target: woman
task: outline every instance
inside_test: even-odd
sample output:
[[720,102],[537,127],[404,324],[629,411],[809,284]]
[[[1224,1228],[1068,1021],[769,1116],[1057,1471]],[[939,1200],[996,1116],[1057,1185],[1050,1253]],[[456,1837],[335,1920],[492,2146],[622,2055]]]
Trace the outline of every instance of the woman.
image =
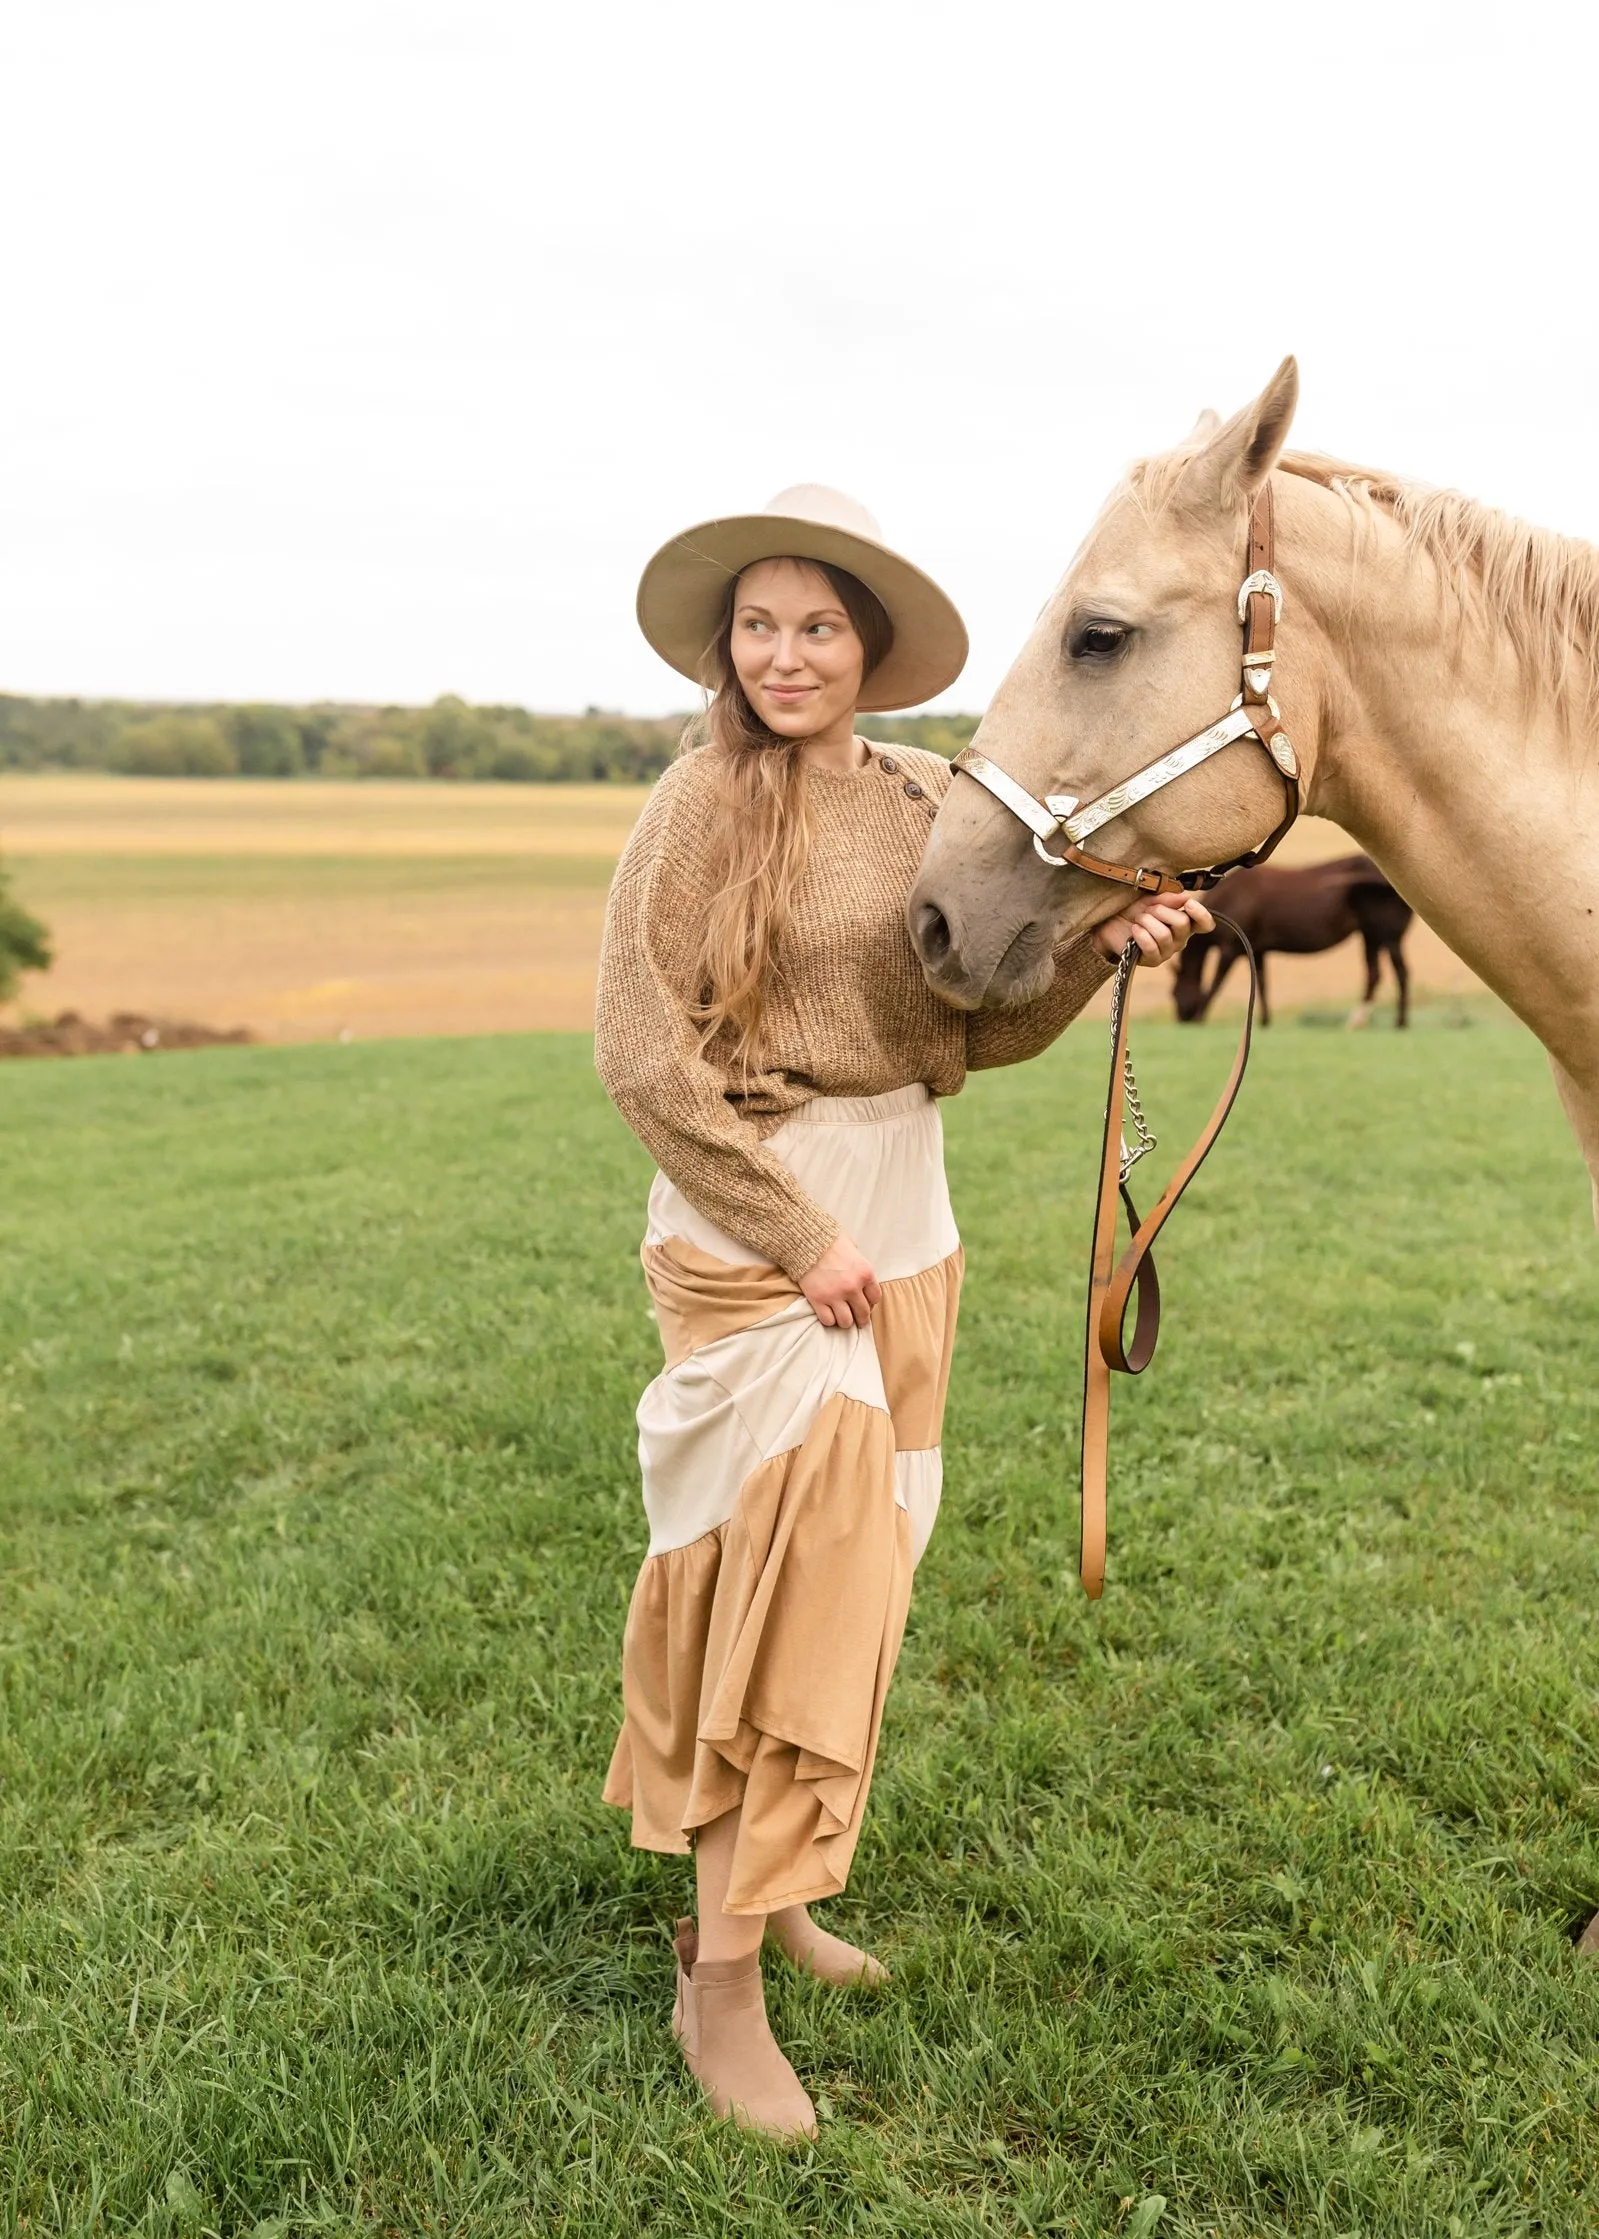
[[966,659],[966,630],[942,591],[883,542],[873,519],[841,494],[808,485],[783,492],[763,513],[703,524],[668,543],[644,571],[638,617],[655,650],[713,694],[698,737],[656,786],[621,861],[610,898],[600,978],[596,1062],[615,1103],[658,1162],[642,1259],[668,1362],[638,1411],[650,1547],[632,1598],[623,1650],[625,1715],[604,1795],[631,1812],[634,1844],[694,1856],[699,1924],[679,1922],[675,2036],[717,2112],[778,2136],[814,2135],[814,2108],[766,2023],[760,1966],[762,1941],[834,1984],[881,1982],[881,1965],[812,1921],[809,1903],[843,1889],[862,1820],[882,1714],[908,1608],[912,1570],[930,1536],[940,1492],[939,1436],[963,1263],[943,1173],[938,1097],[957,1093],[968,1069],[1024,1060],[1054,1041],[1134,939],[1151,965],[1169,960],[1208,915],[1198,901],[1148,901],[1056,953],[1054,983],[1024,1009],[966,1016],[940,1003],[924,982],[902,916],[949,769],[937,756],[857,737],[856,710],[914,706],[953,684]]

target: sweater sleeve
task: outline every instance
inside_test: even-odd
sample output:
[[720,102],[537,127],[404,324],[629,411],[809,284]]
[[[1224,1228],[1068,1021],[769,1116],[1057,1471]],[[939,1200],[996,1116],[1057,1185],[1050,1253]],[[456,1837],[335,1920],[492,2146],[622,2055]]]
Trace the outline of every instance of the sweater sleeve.
[[697,939],[708,889],[699,851],[681,827],[692,820],[674,816],[668,773],[629,840],[609,895],[601,956],[595,1046],[596,1067],[618,1111],[686,1199],[711,1221],[799,1281],[839,1233],[838,1221],[816,1203],[728,1100],[724,1075],[702,1055],[690,1010]]
[[972,1012],[967,1019],[967,1068],[977,1070],[1017,1063],[1038,1055],[1062,1033],[1098,989],[1114,976],[1116,966],[1101,954],[1090,933],[1077,935],[1055,948],[1055,976],[1049,988],[1031,1002],[1009,1011]]

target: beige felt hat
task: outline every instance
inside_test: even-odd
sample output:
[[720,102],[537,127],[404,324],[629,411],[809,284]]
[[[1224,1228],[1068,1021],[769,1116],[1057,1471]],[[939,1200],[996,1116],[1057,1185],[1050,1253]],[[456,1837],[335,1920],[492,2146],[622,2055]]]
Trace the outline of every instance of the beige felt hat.
[[884,543],[877,522],[855,499],[824,486],[804,483],[782,491],[760,512],[706,521],[675,536],[651,558],[640,581],[636,612],[645,637],[666,662],[695,683],[705,684],[704,662],[721,626],[728,584],[758,560],[788,557],[832,564],[856,576],[879,597],[893,624],[893,644],[889,654],[865,682],[858,705],[867,711],[913,707],[950,687],[966,664],[967,631],[953,603],[928,576]]

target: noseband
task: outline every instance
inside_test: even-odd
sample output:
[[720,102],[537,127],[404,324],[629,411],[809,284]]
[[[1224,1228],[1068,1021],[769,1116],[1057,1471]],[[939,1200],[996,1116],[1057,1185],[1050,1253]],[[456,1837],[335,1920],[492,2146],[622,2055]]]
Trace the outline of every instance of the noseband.
[[[1072,866],[1148,894],[1208,889],[1230,870],[1254,866],[1272,854],[1300,812],[1299,764],[1271,693],[1276,630],[1284,599],[1275,573],[1273,501],[1269,478],[1254,500],[1249,520],[1248,571],[1238,593],[1237,608],[1243,635],[1240,693],[1225,716],[1085,805],[1069,794],[1050,794],[1040,802],[985,755],[969,747],[953,757],[953,767],[977,782],[1032,831],[1035,853],[1051,867]],[[1286,813],[1261,846],[1221,864],[1178,872],[1116,864],[1084,852],[1082,841],[1239,740],[1252,739],[1267,752],[1285,789]],[[1058,855],[1045,845],[1058,834],[1067,842]]]

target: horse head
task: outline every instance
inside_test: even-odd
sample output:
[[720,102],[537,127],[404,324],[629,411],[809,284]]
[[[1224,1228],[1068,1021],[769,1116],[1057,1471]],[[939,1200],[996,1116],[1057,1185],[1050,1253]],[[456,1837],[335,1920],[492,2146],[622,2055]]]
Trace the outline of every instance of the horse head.
[[[1290,357],[1256,400],[1224,424],[1206,414],[1180,449],[1136,467],[1115,491],[1003,681],[972,745],[1039,801],[1051,794],[1094,800],[1226,710],[1240,684],[1238,601],[1249,509],[1283,448],[1297,399],[1298,370]],[[1053,977],[1052,950],[1059,941],[1115,914],[1128,892],[1091,872],[1042,861],[1027,827],[977,783],[957,777],[940,809],[906,912],[929,984],[959,1008],[1010,1007],[1040,994]],[[1093,846],[1106,860],[1186,869],[1235,857],[1259,843],[1282,816],[1282,786],[1258,744],[1240,741],[1100,829]]]

